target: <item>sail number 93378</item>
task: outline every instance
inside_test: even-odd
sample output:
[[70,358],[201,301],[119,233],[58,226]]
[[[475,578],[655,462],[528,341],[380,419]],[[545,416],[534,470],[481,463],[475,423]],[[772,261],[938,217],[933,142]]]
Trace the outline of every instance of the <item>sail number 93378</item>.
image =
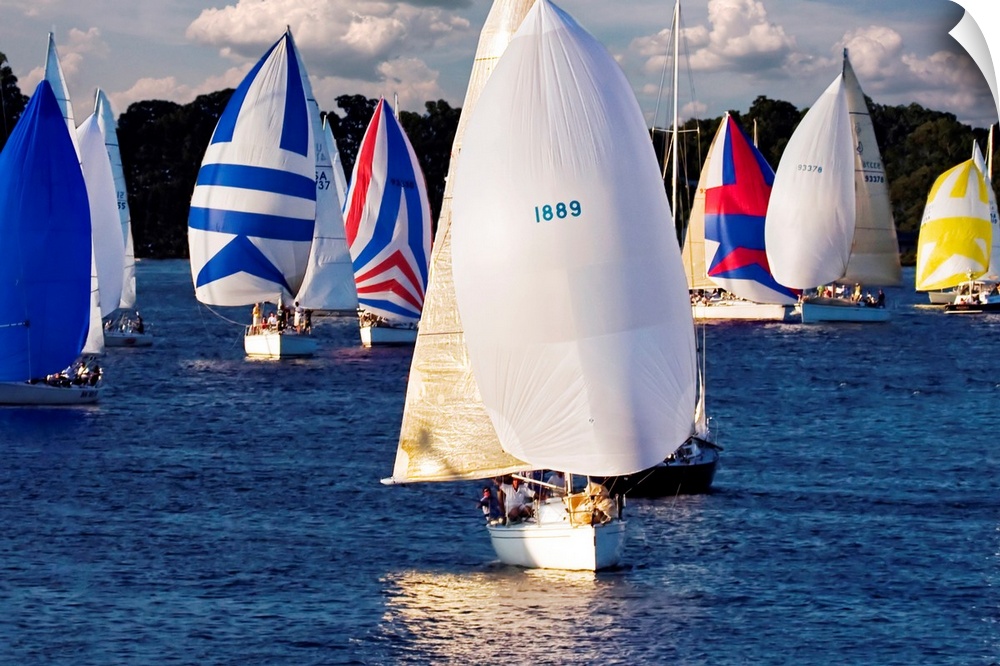
[[579,217],[582,213],[582,208],[580,202],[575,199],[567,203],[560,202],[554,205],[548,204],[533,207],[537,224],[543,221],[550,221],[554,219],[563,219],[569,217]]
[[800,171],[809,172],[822,173],[823,169],[822,165],[806,164],[797,164],[797,170]]

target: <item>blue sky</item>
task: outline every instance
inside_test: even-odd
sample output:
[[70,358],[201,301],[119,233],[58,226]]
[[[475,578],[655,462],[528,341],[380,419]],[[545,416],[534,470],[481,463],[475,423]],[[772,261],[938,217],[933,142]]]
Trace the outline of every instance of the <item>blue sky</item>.
[[[408,3],[367,0],[161,0],[1,0],[3,20],[0,24],[0,45],[27,95],[42,76],[47,32],[53,30],[76,108],[87,109],[97,85],[104,88],[119,113],[133,101],[162,98],[186,104],[199,94],[235,86],[259,55],[290,25],[305,60],[322,108],[332,109],[339,94],[398,95],[400,108],[422,112],[424,100],[444,99],[458,107],[462,102],[480,29],[490,6],[489,0],[412,0]],[[714,117],[730,109],[745,111],[758,95],[789,101],[800,107],[810,106],[839,72],[839,55],[846,45],[864,91],[877,102],[892,105],[914,103],[953,113],[961,120],[979,127],[996,121],[996,107],[980,69],[949,33],[964,13],[952,0],[685,0],[682,5],[681,103],[685,116]],[[556,0],[609,48],[624,68],[648,117],[655,109],[673,4],[668,0]]]

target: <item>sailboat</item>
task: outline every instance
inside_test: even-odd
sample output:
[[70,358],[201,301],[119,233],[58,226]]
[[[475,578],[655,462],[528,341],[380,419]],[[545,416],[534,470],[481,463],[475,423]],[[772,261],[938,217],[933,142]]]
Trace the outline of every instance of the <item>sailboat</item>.
[[[192,198],[188,222],[188,237],[196,299],[209,306],[247,306],[265,302],[277,303],[279,310],[292,301],[303,281],[312,248],[316,214],[316,160],[311,116],[304,83],[305,74],[290,32],[286,30],[244,78],[221,115],[203,159]],[[268,327],[255,322],[244,331],[244,348],[249,357],[279,358],[309,356],[316,351],[316,340],[287,326]]]
[[[550,469],[583,478],[635,472],[659,462],[686,440],[694,410],[696,369],[693,324],[674,230],[662,222],[671,215],[645,122],[626,77],[606,49],[571,17],[548,0],[536,0],[474,103],[454,169],[451,225],[439,233],[450,234],[454,302],[428,298],[428,308],[447,307],[461,323],[463,348],[443,364],[468,364],[475,384],[462,386],[458,405],[447,402],[456,394],[436,394],[421,372],[411,369],[403,427],[392,481],[481,478],[504,466],[503,451],[524,471]],[[619,508],[593,483],[581,491],[571,481],[562,493],[540,500],[531,521],[486,526],[500,562],[524,567],[593,570],[614,566],[622,557],[627,524]],[[484,429],[469,430],[469,417],[485,411],[488,420]],[[436,262],[431,284],[448,267]],[[435,409],[412,413],[428,401]],[[414,358],[421,352],[423,322]],[[591,508],[601,499],[606,509]]]
[[946,307],[946,312],[969,313],[1000,310],[1000,295],[991,295],[992,284],[976,279],[988,274],[993,233],[991,219],[995,213],[995,205],[991,207],[989,188],[975,156],[939,175],[930,191],[919,231],[915,283],[918,292],[958,287],[954,302]]
[[[811,290],[837,283],[841,285],[898,285],[901,280],[901,268],[885,173],[867,106],[845,49],[842,72],[807,113],[791,137],[777,169],[765,221],[766,256],[776,281],[793,289]],[[820,295],[801,298],[801,318],[803,323],[830,321],[881,322],[890,319],[890,309],[870,306],[858,299],[831,297],[835,290],[831,286]]]
[[91,244],[90,211],[85,183],[76,148],[50,83],[41,80],[0,155],[0,247],[7,248],[8,259],[0,264],[0,349],[0,403],[23,405],[65,405],[93,403],[98,399],[97,375],[84,376],[87,366],[73,376],[62,372],[77,360],[86,340],[90,317],[91,252],[79,252]]
[[428,276],[431,238],[431,220],[425,178],[411,144],[388,103],[382,97],[377,105],[359,148],[347,194],[345,221],[359,303],[360,335],[364,346],[415,343]]
[[147,347],[153,344],[153,335],[146,325],[136,308],[137,300],[134,247],[127,191],[117,134],[117,121],[109,100],[102,89],[98,89],[95,96],[95,116],[103,138],[110,161],[116,194],[116,202],[120,225],[120,233],[123,243],[123,267],[121,296],[118,306],[118,313],[105,323],[104,338],[106,347]]
[[774,174],[763,156],[728,112],[724,117],[711,144],[703,166],[684,241],[683,254],[690,289],[694,292],[692,304],[695,319],[727,319],[789,321],[794,319],[798,292],[778,284],[771,273],[765,249],[764,222]]

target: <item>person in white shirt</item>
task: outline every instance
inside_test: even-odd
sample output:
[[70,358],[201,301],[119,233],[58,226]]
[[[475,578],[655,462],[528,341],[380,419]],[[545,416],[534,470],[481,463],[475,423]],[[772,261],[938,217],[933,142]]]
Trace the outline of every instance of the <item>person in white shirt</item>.
[[504,477],[503,482],[500,487],[506,515],[509,521],[515,522],[530,518],[533,514],[532,500],[533,492],[518,477]]

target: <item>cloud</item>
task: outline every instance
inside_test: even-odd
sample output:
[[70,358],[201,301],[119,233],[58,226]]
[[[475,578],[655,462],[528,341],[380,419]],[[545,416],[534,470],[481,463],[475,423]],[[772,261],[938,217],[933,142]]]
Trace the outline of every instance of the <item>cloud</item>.
[[313,90],[322,110],[337,111],[336,98],[341,95],[351,95],[358,94],[375,99],[385,96],[395,107],[394,97],[398,95],[398,108],[423,114],[425,101],[441,99],[445,96],[440,84],[438,72],[429,68],[422,60],[411,58],[402,58],[384,62],[379,68],[380,77],[378,81],[365,81],[335,77],[313,77]]
[[266,2],[239,0],[234,4],[204,11],[187,27],[186,36],[194,42],[217,46],[225,57],[256,58],[280,36],[275,27],[289,26],[311,74],[323,77],[335,76],[371,82],[378,82],[382,76],[381,68],[384,63],[405,54],[428,52],[465,35],[472,29],[468,20],[445,10],[468,5],[465,1],[423,1],[420,6],[408,3],[367,0],[270,0]]
[[196,86],[182,84],[174,76],[159,78],[142,78],[126,91],[108,95],[113,107],[118,113],[124,112],[133,102],[152,100],[165,100],[183,104],[189,103],[200,95],[212,93],[228,88],[236,88],[252,66],[248,64],[228,69],[224,74],[208,78]]
[[[795,47],[795,39],[785,34],[784,28],[769,21],[763,3],[753,0],[710,0],[708,4],[708,25],[681,29],[682,52],[687,54],[691,71],[714,71],[759,72],[780,67]],[[665,29],[655,35],[634,39],[631,48],[646,58],[644,69],[648,72],[661,71],[667,58],[670,29]]]
[[[883,103],[902,103],[914,101],[930,109],[951,109],[960,116],[967,114],[974,116],[989,100],[988,90],[983,86],[983,76],[974,62],[967,54],[941,50],[923,58],[906,50],[902,36],[891,28],[874,25],[849,31],[837,46],[847,48],[852,66],[867,95]],[[985,118],[981,122],[986,125],[991,119]]]
[[[75,28],[70,29],[63,40],[57,33],[55,37],[57,54],[62,71],[68,86],[71,90],[77,86],[84,68],[85,61],[89,58],[106,58],[110,52],[109,48],[102,38],[99,29],[93,27],[85,31]],[[33,91],[44,76],[44,63],[40,66],[33,69],[18,82],[21,89],[27,92]]]

